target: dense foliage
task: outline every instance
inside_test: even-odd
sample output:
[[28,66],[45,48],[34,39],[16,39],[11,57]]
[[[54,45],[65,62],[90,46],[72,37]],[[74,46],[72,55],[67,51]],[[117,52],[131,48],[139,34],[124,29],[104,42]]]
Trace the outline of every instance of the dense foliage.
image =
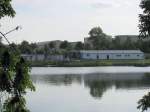
[[140,37],[144,38],[149,37],[150,37],[150,0],[142,0],[140,4],[140,6],[143,10],[143,14],[141,14],[139,15],[140,19],[139,30],[140,28]]
[[96,27],[92,28],[89,32],[89,37],[88,41],[92,44],[90,45],[91,49],[101,50],[105,49],[109,49],[111,44],[110,45],[111,40],[111,36],[106,35],[102,30],[100,27]]
[[3,93],[3,91],[7,91],[8,93],[20,95],[23,93],[26,93],[26,89],[35,90],[35,89],[30,78],[29,71],[30,73],[30,69],[28,65],[24,59],[17,54],[15,53],[10,53],[9,51],[5,51],[2,56],[1,58],[1,62],[0,64],[2,67],[0,70],[0,84],[1,82],[0,87],[0,89]]
[[[89,37],[88,39],[89,43],[87,43],[77,42],[73,44],[67,41],[63,41],[57,49],[56,44],[50,42],[49,44],[46,44],[42,47],[35,43],[30,43],[26,41],[24,41],[20,44],[16,45],[18,44],[12,43],[12,44],[8,46],[1,44],[0,45],[0,55],[1,55],[5,48],[9,48],[12,47],[16,49],[21,54],[43,54],[46,56],[50,54],[60,54],[66,51],[75,50],[111,50],[141,50],[146,53],[150,53],[150,40],[139,39],[138,36],[117,36],[114,38],[112,38],[108,36],[101,37],[102,36],[98,37]],[[136,40],[137,39],[139,40]]]
[[[4,45],[0,42],[0,94],[1,92],[0,101],[0,105],[1,103],[0,110],[2,112],[29,112],[29,111],[26,107],[26,103],[24,97],[22,96],[26,93],[27,89],[33,90],[34,92],[35,88],[30,78],[30,69],[27,63],[26,62],[19,54],[18,46],[14,44],[12,44],[8,46]],[[15,16],[15,12],[11,5],[11,0],[0,0],[0,19],[6,16],[13,17]],[[28,43],[23,43],[24,46],[28,45],[26,44]],[[2,37],[5,37],[1,31]],[[21,47],[20,49],[25,50],[23,49],[26,49]],[[2,100],[3,99],[6,101],[2,102]]]
[[11,97],[6,100],[4,104],[4,111],[2,112],[30,112],[25,105],[26,105],[26,101],[25,98],[21,96],[22,97],[13,96],[15,97]]
[[0,0],[0,19],[5,16],[15,17],[13,16],[15,16],[15,12],[11,5],[11,0]]
[[[143,14],[141,14],[139,15],[140,19],[139,30],[140,28],[140,37],[143,38],[150,37],[150,0],[142,0],[140,4],[140,6],[143,10]],[[149,107],[150,109],[150,92],[148,92],[148,94],[144,96],[143,97],[143,98],[138,101],[138,107],[136,108],[141,109],[142,109],[142,112],[146,111],[146,109],[147,111]],[[145,41],[147,42],[143,42],[145,43],[141,45],[144,51],[145,50],[147,51],[145,52],[150,52],[150,41]]]
[[137,108],[140,109],[141,107],[142,111],[142,112],[146,111],[146,109],[147,111],[150,106],[150,91],[147,95],[143,96],[143,98],[138,101],[138,105],[139,104]]

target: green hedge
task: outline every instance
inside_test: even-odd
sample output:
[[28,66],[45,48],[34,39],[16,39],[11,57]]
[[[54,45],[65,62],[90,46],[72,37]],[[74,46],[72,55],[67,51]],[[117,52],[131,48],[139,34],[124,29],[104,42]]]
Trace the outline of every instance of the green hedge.
[[31,65],[34,66],[51,66],[66,67],[83,67],[98,66],[150,66],[150,59],[145,59],[147,60],[95,60],[97,61],[93,60],[84,60],[78,61],[80,60],[76,61],[62,62],[46,61],[41,61],[31,62]]

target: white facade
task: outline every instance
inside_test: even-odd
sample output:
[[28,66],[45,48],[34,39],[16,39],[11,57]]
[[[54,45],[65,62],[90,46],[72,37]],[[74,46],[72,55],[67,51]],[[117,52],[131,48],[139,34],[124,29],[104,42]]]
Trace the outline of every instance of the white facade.
[[22,54],[21,56],[28,61],[43,61],[45,60],[49,61],[47,60],[52,61],[64,61],[65,59],[63,55],[49,55],[48,54],[47,59],[44,54]]
[[56,61],[64,61],[64,56],[62,55],[49,55],[48,58],[49,60]]
[[118,59],[137,59],[141,60],[139,59],[144,59],[144,53],[139,50],[82,50],[84,51],[80,51],[80,57],[81,59],[94,60],[100,60],[100,59],[105,60],[109,60],[113,59],[111,60],[115,59],[113,60]]
[[25,59],[29,61],[43,61],[45,58],[46,57],[42,54],[22,54],[21,56]]

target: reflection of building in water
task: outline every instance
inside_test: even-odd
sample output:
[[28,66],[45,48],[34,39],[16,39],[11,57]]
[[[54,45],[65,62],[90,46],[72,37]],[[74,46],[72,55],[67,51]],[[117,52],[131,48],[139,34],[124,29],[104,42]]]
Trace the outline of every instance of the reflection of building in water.
[[46,57],[42,54],[22,54],[21,56],[25,59],[29,61],[43,61],[45,58]]
[[35,75],[31,77],[34,83],[41,83],[55,85],[69,85],[73,83],[81,83],[81,76],[79,75],[43,75],[45,76],[41,75],[43,76],[37,75]]
[[86,84],[87,80],[89,82],[87,83],[97,81],[109,84],[110,85],[112,86],[110,87],[114,86],[117,88],[115,89],[123,88],[121,89],[132,88],[136,88],[134,89],[141,87],[139,88],[145,87],[143,88],[148,87],[150,87],[150,76],[149,74],[139,73],[130,73],[132,74],[128,73],[124,73],[119,74],[97,74],[89,75],[85,75],[84,80]]
[[99,98],[103,96],[104,92],[105,92],[113,87],[115,87],[115,89],[136,89],[148,87],[149,89],[150,85],[150,74],[138,73],[139,74],[134,73],[116,74],[110,74],[106,73],[108,74],[94,74],[76,75],[53,75],[35,76],[37,75],[32,76],[33,81],[36,83],[40,83],[44,84],[60,86],[61,85],[65,85],[63,86],[70,85],[76,83],[80,84],[84,83],[85,87],[90,88],[90,94],[94,97]]
[[50,55],[47,56],[43,54],[22,54],[21,56],[28,61],[46,61],[44,60],[49,61],[66,61],[67,60],[67,56],[66,58],[65,56],[60,54]]

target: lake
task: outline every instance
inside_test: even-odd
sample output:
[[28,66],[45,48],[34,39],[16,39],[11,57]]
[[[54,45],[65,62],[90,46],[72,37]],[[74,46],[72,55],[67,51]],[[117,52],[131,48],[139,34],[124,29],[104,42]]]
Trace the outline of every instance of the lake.
[[68,68],[63,67],[59,68],[60,67],[36,67],[31,69],[31,77],[34,83],[36,88],[36,92],[28,92],[27,97],[26,95],[27,106],[31,112],[141,112],[137,108],[138,104],[137,103],[142,97],[150,91],[150,67],[73,67]]

